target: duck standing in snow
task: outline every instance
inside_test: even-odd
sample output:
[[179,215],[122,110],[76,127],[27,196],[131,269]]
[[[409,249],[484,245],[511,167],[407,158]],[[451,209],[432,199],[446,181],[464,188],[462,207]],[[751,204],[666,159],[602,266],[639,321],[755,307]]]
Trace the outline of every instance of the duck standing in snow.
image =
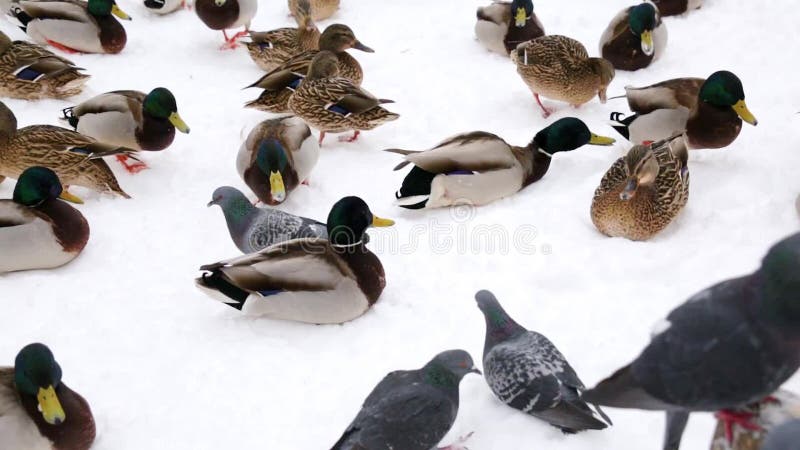
[[338,133],[354,130],[352,137],[340,137],[339,141],[352,142],[359,138],[360,131],[373,129],[387,122],[398,119],[399,115],[387,110],[380,105],[394,102],[392,100],[380,99],[365,91],[348,79],[339,76],[338,59],[335,53],[327,51],[321,51],[313,58],[308,74],[296,91],[289,99],[289,107],[292,112],[313,127],[320,131],[319,144],[321,145],[327,132]]
[[260,201],[270,205],[276,205],[285,201],[289,194],[308,178],[319,157],[320,147],[307,125],[297,117],[289,116],[280,118],[267,120],[254,127],[240,148],[237,159],[237,171],[245,182],[256,195]]
[[94,441],[96,433],[95,423],[89,404],[82,396],[68,387],[62,380],[62,370],[48,347],[39,343],[33,343],[22,348],[16,357],[14,367],[0,367],[0,433],[0,448],[11,450],[55,449],[62,450],[88,450]]
[[626,155],[616,161],[603,177],[594,195],[591,207],[591,217],[594,224],[601,233],[613,237],[623,237],[633,240],[647,240],[668,226],[688,202],[689,190],[688,153],[681,135],[676,135],[673,139],[646,145],[635,145]]
[[596,418],[595,413],[580,396],[586,388],[565,358],[547,337],[535,332],[527,330],[512,319],[491,292],[483,290],[475,294],[476,301],[485,318],[486,332],[483,360],[484,376],[493,393],[504,403],[513,408],[542,420],[559,429],[566,434],[573,434],[587,430],[602,430],[612,423],[599,407],[595,407],[597,413],[602,419]]
[[743,120],[756,127],[758,122],[746,105],[743,87],[740,79],[734,74],[728,71],[717,71],[706,79],[696,78],[685,78],[673,79],[645,87],[626,87],[626,97],[630,108],[635,114],[623,119],[622,113],[613,113],[610,118],[616,122],[615,129],[632,143],[640,143],[665,139],[677,132],[685,130],[687,149],[714,149],[726,147],[732,143],[740,133]]
[[245,254],[255,253],[275,244],[295,239],[308,238],[315,238],[328,239],[328,233],[326,224],[310,219],[293,215],[273,208],[258,208],[252,205],[242,192],[232,187],[225,186],[216,189],[208,206],[219,205],[223,212],[230,235],[235,245]]
[[[459,407],[459,386],[463,377],[471,373],[480,374],[469,354],[463,350],[450,350],[438,354],[422,368],[414,370],[397,370],[386,375],[368,396],[358,414],[331,450],[389,449],[416,450],[432,450],[444,438],[455,422]],[[438,450],[467,450],[460,446],[452,445]]]
[[610,62],[602,58],[590,58],[586,49],[580,42],[565,36],[552,35],[541,37],[518,45],[510,55],[517,66],[517,72],[528,86],[542,110],[545,118],[551,113],[541,102],[539,95],[565,102],[577,107],[589,101],[597,94],[603,104],[606,100],[606,89],[615,76],[615,70]]
[[475,33],[480,43],[484,45],[488,50],[507,56],[521,43],[546,35],[544,28],[535,13],[532,0],[514,0],[510,1],[494,1],[490,5],[477,8],[477,22],[475,28]]
[[300,0],[298,12],[295,16],[297,23],[297,28],[281,28],[264,32],[249,32],[250,42],[245,45],[252,60],[262,69],[269,72],[275,69],[293,57],[304,52],[319,49],[320,32],[311,16],[309,0]]
[[311,50],[298,54],[252,84],[248,88],[256,87],[264,90],[258,98],[246,104],[245,106],[267,112],[278,113],[285,113],[290,112],[288,104],[289,100],[308,73],[314,57],[321,51],[331,51],[337,56],[338,75],[349,80],[359,87],[363,79],[363,69],[356,59],[349,54],[346,50],[353,48],[361,51],[371,53],[375,51],[359,41],[348,26],[340,24],[333,24],[326,28],[319,40],[319,50]]
[[32,167],[23,172],[17,183],[11,200],[0,200],[0,255],[0,273],[28,270],[56,268],[70,262],[80,254],[88,242],[90,232],[88,223],[82,214],[59,199],[63,199],[75,203],[83,203],[80,199],[64,190],[57,176],[52,170],[41,167]]
[[790,236],[774,245],[763,259],[759,269],[748,275],[724,281],[698,293],[669,314],[665,324],[636,359],[584,394],[585,400],[605,406],[667,412],[667,431],[663,449],[677,450],[690,413],[718,411],[717,416],[729,426],[735,423],[748,428],[756,427],[751,417],[737,412],[742,407],[761,401],[779,389],[800,367],[800,312],[797,294],[800,290],[800,233]]
[[[189,128],[178,113],[174,95],[167,88],[155,88],[148,94],[138,91],[115,91],[102,94],[75,106],[63,110],[63,117],[76,131],[104,143],[144,151],[160,151],[170,146],[174,140],[176,128],[183,133],[189,133]],[[127,155],[117,155],[117,159],[132,174],[148,167],[141,160],[129,165]]]
[[317,238],[303,238],[277,244],[255,253],[200,267],[204,274],[196,280],[196,285],[210,296],[243,312],[278,319],[317,324],[332,324],[350,321],[366,313],[378,299],[385,286],[385,273],[379,259],[365,247],[365,232],[370,226],[383,227],[393,225],[393,221],[374,216],[364,201],[357,197],[345,197],[334,204],[327,219],[328,240]]
[[0,31],[0,96],[29,100],[37,100],[45,98],[61,99],[80,94],[90,76],[81,72],[85,69],[77,67],[73,62],[56,55],[39,45],[23,41],[13,41],[5,34]]
[[102,53],[115,54],[121,52],[126,45],[127,37],[124,27],[116,20],[114,16],[124,20],[131,20],[130,16],[120,9],[114,0],[65,1],[57,0],[1,0],[8,8],[8,13],[22,24],[21,28],[36,42],[43,45],[47,44],[69,53]]
[[154,13],[160,15],[164,15],[172,13],[182,8],[188,8],[187,0],[144,0],[144,6]]
[[670,16],[679,15],[695,9],[701,8],[704,0],[651,0],[658,6],[661,16]]
[[[204,24],[213,30],[222,30],[226,42],[220,49],[234,49],[238,46],[237,41],[240,37],[246,36],[249,32],[250,23],[257,13],[258,4],[258,0],[195,0],[194,7],[198,16]],[[237,33],[229,37],[226,30],[238,28],[244,26],[245,30]]]
[[[314,21],[320,21],[330,18],[339,8],[340,4],[340,0],[310,0],[310,7],[311,15]],[[301,10],[303,7],[301,3],[303,0],[288,0],[288,5],[291,15],[296,17],[303,12]]]
[[588,144],[595,145],[611,145],[615,140],[592,133],[579,118],[563,118],[537,133],[533,140],[525,147],[512,146],[495,134],[479,131],[456,135],[425,151],[415,151],[391,149],[385,151],[404,155],[405,160],[394,169],[398,170],[409,164],[414,164],[396,195],[399,206],[410,209],[446,207],[459,204],[484,205],[496,200],[512,195],[543,177],[548,171],[554,154],[573,150]]
[[15,115],[4,103],[0,102],[0,181],[5,177],[17,179],[27,169],[34,166],[46,167],[54,171],[62,183],[67,186],[75,185],[85,187],[100,192],[108,192],[127,198],[131,198],[121,188],[114,174],[102,158],[106,156],[121,154],[129,154],[132,150],[112,145],[100,143],[89,137],[65,128],[48,125],[33,125],[17,129],[17,121]]
[[662,55],[666,47],[668,33],[657,9],[653,3],[646,1],[641,4],[624,9],[613,19],[603,34],[600,41],[600,50],[602,57],[610,62],[618,70],[634,71],[647,67]]

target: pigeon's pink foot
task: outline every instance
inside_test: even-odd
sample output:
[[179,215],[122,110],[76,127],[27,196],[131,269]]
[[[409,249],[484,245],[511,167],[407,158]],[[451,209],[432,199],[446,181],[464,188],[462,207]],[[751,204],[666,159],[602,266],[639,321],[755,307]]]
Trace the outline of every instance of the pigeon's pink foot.
[[357,140],[360,134],[360,131],[356,130],[352,136],[341,136],[337,139],[341,142],[353,142]]
[[116,155],[116,158],[125,169],[131,174],[135,174],[144,170],[148,168],[147,164],[142,161],[138,161],[134,163],[128,163],[129,157],[125,155]]
[[325,138],[326,132],[322,131],[320,133],[319,140],[318,142],[320,146],[322,146],[324,138]]
[[461,437],[455,442],[445,447],[441,447],[436,450],[469,450],[468,448],[462,445],[472,436],[474,432],[471,432],[466,435]]
[[753,431],[763,431],[763,428],[752,421],[755,416],[755,413],[726,410],[722,410],[716,413],[716,418],[722,422],[724,426],[726,439],[731,446],[733,445],[734,431],[734,426],[738,426],[746,430]]

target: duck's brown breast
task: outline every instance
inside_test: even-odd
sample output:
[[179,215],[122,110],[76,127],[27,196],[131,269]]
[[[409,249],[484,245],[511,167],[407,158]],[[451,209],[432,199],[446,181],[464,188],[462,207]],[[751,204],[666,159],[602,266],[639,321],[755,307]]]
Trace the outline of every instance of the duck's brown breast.
[[348,265],[355,275],[358,286],[365,295],[371,305],[377,301],[385,287],[386,282],[384,270],[380,261],[375,255],[362,244],[356,246],[343,248],[332,247],[342,258]]
[[65,251],[73,253],[78,253],[84,249],[88,241],[90,233],[90,229],[88,223],[83,215],[77,210],[61,200],[53,199],[46,202],[34,210],[43,215],[53,224],[53,230],[58,241]]
[[228,28],[238,20],[240,12],[239,3],[235,0],[227,0],[222,6],[218,6],[214,0],[198,0],[194,3],[197,14],[204,23],[210,28],[216,30],[223,30]]
[[109,54],[116,54],[122,51],[126,45],[127,39],[126,31],[120,22],[112,16],[107,16],[105,17],[97,17],[95,18],[100,28],[100,34],[99,36],[102,48]]
[[137,128],[136,133],[136,140],[142,150],[151,151],[158,151],[163,150],[170,146],[175,137],[175,127],[167,120],[155,118],[143,113],[143,123],[141,128]]
[[22,404],[42,435],[53,443],[54,450],[88,450],[96,438],[96,427],[90,407],[84,398],[69,388],[62,382],[55,390],[66,416],[65,422],[59,425],[52,425],[45,422],[42,415],[38,410],[38,401],[33,397],[22,397]]
[[694,149],[703,148],[714,149],[729,146],[738,136],[742,127],[742,121],[732,108],[715,106],[699,100],[686,125],[689,147]]
[[604,45],[602,51],[602,57],[611,62],[614,67],[619,70],[633,71],[648,67],[654,58],[654,54],[646,55],[641,48],[641,39],[630,31],[630,29],[627,29],[614,39]]

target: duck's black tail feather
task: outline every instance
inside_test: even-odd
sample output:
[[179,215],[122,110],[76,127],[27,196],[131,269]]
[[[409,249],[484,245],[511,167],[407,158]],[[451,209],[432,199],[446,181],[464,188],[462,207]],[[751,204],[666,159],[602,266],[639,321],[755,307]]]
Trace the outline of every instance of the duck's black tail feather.
[[610,116],[611,124],[614,129],[627,140],[630,140],[630,132],[629,127],[638,116],[639,115],[634,114],[628,117],[625,117],[625,114],[618,112],[613,112]]
[[436,174],[414,166],[404,180],[400,189],[395,195],[398,200],[397,205],[409,209],[420,209],[424,208],[431,193],[431,184]]

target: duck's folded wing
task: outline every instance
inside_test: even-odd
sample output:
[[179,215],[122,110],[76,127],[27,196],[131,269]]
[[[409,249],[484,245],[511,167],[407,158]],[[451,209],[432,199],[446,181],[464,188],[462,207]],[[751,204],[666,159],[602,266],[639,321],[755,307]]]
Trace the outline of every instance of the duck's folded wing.
[[247,88],[255,87],[270,91],[279,91],[288,87],[295,88],[299,85],[298,80],[304,78],[304,73],[297,72],[287,69],[283,69],[268,73]]
[[506,1],[494,1],[492,4],[484,7],[479,7],[477,10],[477,16],[478,20],[489,21],[499,25],[507,25],[512,20],[511,7],[511,3]]
[[17,137],[20,141],[47,146],[47,148],[56,151],[72,152],[84,156],[88,159],[92,159],[119,154],[125,154],[135,158],[135,150],[117,146],[100,143],[89,137],[65,128],[48,125],[38,125],[21,128],[17,133]]
[[642,87],[626,87],[626,94],[629,106],[633,112],[640,114],[647,114],[658,109],[675,109],[681,107],[688,109],[692,109],[696,103],[700,89],[705,80],[701,78],[678,78],[664,81],[650,86]]
[[15,227],[28,224],[38,217],[27,208],[22,206],[10,200],[0,200],[0,229]]
[[628,19],[630,11],[633,7],[629,7],[619,12],[612,20],[602,35],[600,41],[600,51],[602,52],[604,45],[614,40],[628,30]]
[[114,91],[99,95],[80,104],[74,107],[72,111],[74,115],[78,117],[89,114],[100,114],[106,112],[132,113],[141,116],[141,105],[144,101],[145,95],[137,91]]
[[46,1],[47,2],[33,1],[20,1],[19,5],[25,13],[34,18],[41,19],[53,19],[82,22],[91,22],[86,7],[86,6],[70,2]]
[[375,108],[382,104],[393,103],[393,100],[380,99],[366,91],[354,85],[346,79],[339,79],[338,82],[328,85],[328,92],[332,97],[333,100],[326,105],[326,109],[343,115],[360,114]]
[[481,172],[504,169],[512,167],[518,163],[509,146],[503,139],[493,134],[479,131],[454,136],[445,140],[430,150],[419,152],[415,152],[396,149],[389,149],[385,151],[406,155],[405,160],[429,172],[440,174],[460,171]]
[[300,291],[321,291],[334,289],[344,276],[352,276],[351,272],[344,262],[332,251],[328,241],[321,239],[298,239],[277,244],[259,252],[224,262],[202,267],[201,270],[217,270],[230,282],[241,289],[251,292],[261,292],[277,290]]

